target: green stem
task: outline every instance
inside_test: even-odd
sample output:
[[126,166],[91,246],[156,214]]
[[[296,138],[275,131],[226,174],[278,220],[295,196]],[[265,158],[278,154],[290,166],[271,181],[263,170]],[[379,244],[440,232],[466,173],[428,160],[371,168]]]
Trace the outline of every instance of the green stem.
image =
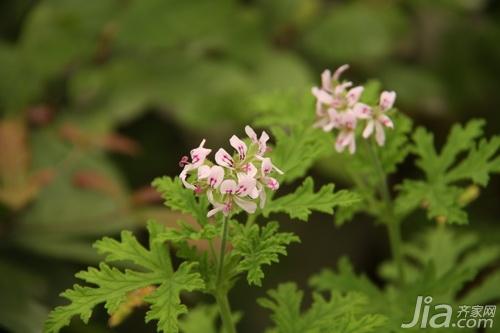
[[229,218],[224,217],[222,222],[223,224],[222,238],[221,243],[219,259],[218,267],[217,272],[217,276],[216,283],[217,287],[219,287],[223,273],[225,255],[226,245],[228,233],[228,228]]
[[248,219],[247,217],[246,225],[247,227],[252,225],[255,221],[257,216],[257,214],[249,214]]
[[214,246],[213,241],[211,239],[207,242],[209,243],[209,248],[214,261],[214,263],[218,261]]
[[219,308],[223,326],[224,328],[224,332],[227,333],[236,333],[235,327],[233,322],[232,320],[231,311],[229,303],[227,296],[227,292],[222,294],[216,294],[216,300]]
[[368,149],[373,160],[379,177],[381,186],[379,190],[380,194],[385,206],[386,211],[382,213],[382,219],[386,222],[392,255],[397,267],[400,285],[404,285],[405,281],[405,274],[403,266],[403,258],[401,248],[402,241],[400,225],[400,220],[395,216],[393,208],[393,203],[390,192],[387,179],[380,159],[373,145],[375,144],[373,140],[371,143],[368,143]]
[[400,225],[399,221],[394,219],[392,223],[388,221],[387,226],[388,230],[391,249],[392,254],[397,266],[398,273],[400,285],[405,285],[405,274],[403,266],[403,259],[401,249],[401,234]]
[[224,263],[226,248],[226,244],[228,236],[228,226],[230,218],[225,216],[223,219],[223,227],[222,236],[219,259],[217,271],[216,286],[215,298],[218,305],[222,321],[224,327],[225,333],[237,333],[232,319],[230,306],[227,295],[229,293],[222,287],[221,289],[221,284],[223,280],[224,267]]

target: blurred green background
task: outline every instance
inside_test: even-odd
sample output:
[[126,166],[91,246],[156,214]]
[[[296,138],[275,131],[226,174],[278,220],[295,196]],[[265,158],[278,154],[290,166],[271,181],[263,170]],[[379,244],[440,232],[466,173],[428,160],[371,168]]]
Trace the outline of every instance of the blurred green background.
[[[398,91],[398,108],[435,132],[438,143],[443,141],[451,123],[479,117],[488,119],[487,133],[500,133],[500,1],[490,0],[367,0],[363,1],[291,0],[1,0],[0,11],[0,331],[19,333],[39,332],[48,310],[62,301],[57,294],[74,283],[73,273],[99,259],[90,246],[101,235],[115,235],[123,228],[135,229],[140,235],[148,217],[171,225],[177,216],[167,210],[148,185],[156,175],[177,175],[179,158],[206,137],[211,148],[222,145],[230,133],[243,134],[242,127],[256,117],[251,105],[254,97],[282,90],[302,94],[318,81],[321,70],[348,63],[352,66],[348,76],[360,82],[379,77],[385,88]],[[308,224],[283,222],[283,228],[297,232],[302,239],[277,266],[268,269],[264,287],[258,290],[239,282],[231,296],[236,310],[244,311],[240,332],[259,332],[268,322],[267,315],[254,300],[280,281],[293,280],[304,286],[308,276],[325,266],[334,266],[340,255],[349,254],[358,268],[377,281],[376,266],[389,255],[384,228],[374,226],[365,216],[337,230],[329,218],[318,214]],[[486,237],[498,237],[500,185],[497,178],[471,208],[471,224]],[[117,328],[108,328],[104,310],[96,313],[88,327],[76,322],[63,332],[155,332],[154,325],[143,326],[143,311],[139,311]],[[330,165],[335,157],[312,170],[319,183],[333,180],[341,187],[349,186]],[[393,180],[415,175],[415,170],[405,164]],[[427,223],[420,222],[404,228],[410,234]],[[311,97],[311,107],[303,112],[315,112]]]

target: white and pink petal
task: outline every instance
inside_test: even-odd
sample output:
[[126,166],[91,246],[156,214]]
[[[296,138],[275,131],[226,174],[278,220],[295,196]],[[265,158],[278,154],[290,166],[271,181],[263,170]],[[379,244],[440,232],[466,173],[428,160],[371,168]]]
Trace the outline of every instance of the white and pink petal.
[[393,107],[396,97],[396,92],[392,91],[383,91],[380,96],[379,104],[382,110],[385,111]]
[[223,166],[228,168],[232,168],[234,164],[234,161],[230,154],[222,148],[220,148],[215,155],[215,160],[218,165]]
[[244,160],[246,156],[247,151],[247,147],[245,143],[235,135],[233,135],[230,139],[230,143],[231,145],[238,153],[240,160]]
[[243,199],[239,197],[234,197],[234,202],[241,208],[248,213],[252,214],[253,213],[256,211],[257,206],[255,202]]

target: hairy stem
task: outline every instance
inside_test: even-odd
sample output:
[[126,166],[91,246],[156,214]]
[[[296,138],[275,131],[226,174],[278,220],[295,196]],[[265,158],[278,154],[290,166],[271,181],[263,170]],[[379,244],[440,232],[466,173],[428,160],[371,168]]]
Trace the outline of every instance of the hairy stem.
[[216,261],[217,263],[218,258],[217,260],[217,255],[215,251],[214,245],[212,240],[210,240],[208,241],[209,245],[210,252],[215,263]]
[[374,147],[375,142],[368,143],[368,149],[377,171],[380,182],[379,192],[386,208],[381,217],[386,222],[392,255],[397,267],[400,285],[405,284],[405,273],[403,267],[403,258],[401,248],[402,241],[400,225],[400,220],[395,216],[393,208],[393,203],[389,189],[387,178],[380,159]]
[[223,227],[221,243],[220,250],[218,266],[217,273],[217,277],[216,282],[218,288],[220,285],[223,273],[225,255],[227,238],[228,236],[228,228],[229,218],[224,217],[222,223],[223,223]]
[[228,291],[222,287],[223,276],[224,270],[224,261],[226,249],[226,244],[228,236],[228,230],[229,218],[224,216],[223,221],[223,227],[221,244],[217,271],[216,286],[215,298],[218,305],[223,325],[226,333],[236,333],[236,329],[232,320],[231,313],[230,305],[227,297]]
[[235,327],[233,322],[232,320],[231,311],[229,303],[227,296],[227,293],[218,294],[216,296],[216,300],[219,308],[223,326],[224,328],[225,333],[236,333]]
[[257,214],[250,214],[247,219],[246,224],[247,227],[252,225],[255,222]]

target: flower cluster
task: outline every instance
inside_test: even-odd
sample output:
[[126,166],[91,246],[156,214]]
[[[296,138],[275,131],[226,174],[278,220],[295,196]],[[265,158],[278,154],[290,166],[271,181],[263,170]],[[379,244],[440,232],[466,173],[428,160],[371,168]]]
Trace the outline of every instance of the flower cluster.
[[338,152],[342,152],[347,146],[351,154],[355,153],[356,145],[355,137],[357,125],[364,121],[364,128],[362,135],[365,139],[375,133],[376,142],[382,147],[385,142],[385,136],[384,127],[391,128],[395,127],[393,123],[386,113],[392,108],[396,98],[396,93],[393,91],[383,91],[380,96],[378,105],[368,105],[359,101],[364,89],[364,86],[353,86],[352,82],[346,81],[340,81],[341,74],[348,69],[349,65],[343,65],[336,70],[332,76],[330,70],[325,70],[321,76],[322,83],[321,88],[313,87],[312,92],[316,99],[316,113],[318,119],[314,126],[322,128],[325,131],[338,130],[335,147]]
[[272,164],[271,158],[264,156],[267,151],[267,143],[269,136],[264,130],[259,138],[255,132],[250,126],[246,126],[245,131],[249,138],[249,145],[233,134],[229,141],[236,152],[232,155],[221,147],[215,154],[215,164],[207,158],[211,150],[204,147],[205,140],[196,148],[190,151],[191,162],[186,155],[181,159],[180,164],[183,168],[180,178],[186,188],[192,189],[197,194],[206,193],[207,197],[214,208],[207,213],[209,217],[219,212],[228,215],[232,212],[236,205],[249,213],[254,213],[257,207],[257,200],[261,208],[265,206],[266,194],[265,189],[268,188],[274,191],[278,189],[279,185],[278,181],[270,175],[274,171],[282,175],[284,173]]

